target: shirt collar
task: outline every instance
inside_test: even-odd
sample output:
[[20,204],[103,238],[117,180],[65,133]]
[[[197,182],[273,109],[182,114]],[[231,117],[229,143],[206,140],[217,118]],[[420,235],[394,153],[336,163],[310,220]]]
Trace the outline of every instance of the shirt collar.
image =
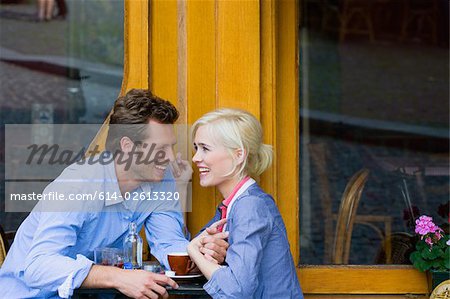
[[[251,186],[257,182],[253,179],[251,178],[246,182],[245,182],[235,194],[229,203],[227,208],[226,217],[227,219],[229,216],[229,214],[232,206],[236,200],[238,198]],[[226,222],[223,227],[223,231],[225,231],[227,224]]]
[[229,215],[229,213],[233,204],[239,196],[245,192],[248,188],[256,182],[254,179],[250,178],[247,182],[244,183],[241,187],[235,194],[231,200],[227,208],[227,219]]

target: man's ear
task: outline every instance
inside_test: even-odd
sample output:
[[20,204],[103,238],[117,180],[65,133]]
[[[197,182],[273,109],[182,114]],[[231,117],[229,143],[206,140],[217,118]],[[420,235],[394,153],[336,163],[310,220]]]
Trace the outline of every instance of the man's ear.
[[241,148],[240,149],[236,149],[235,152],[236,161],[240,164],[244,162],[246,158],[246,153],[245,149]]
[[120,140],[120,145],[121,151],[127,154],[131,151],[134,145],[133,141],[128,137],[127,136],[123,136]]

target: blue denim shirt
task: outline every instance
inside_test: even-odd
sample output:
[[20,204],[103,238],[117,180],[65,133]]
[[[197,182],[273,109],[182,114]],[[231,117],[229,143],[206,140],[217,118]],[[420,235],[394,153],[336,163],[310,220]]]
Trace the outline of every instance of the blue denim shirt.
[[[185,251],[188,243],[182,231],[183,219],[176,201],[142,200],[141,193],[147,197],[154,192],[174,192],[175,184],[172,175],[167,171],[165,179],[161,182],[144,184],[130,194],[128,200],[121,198],[111,198],[121,196],[114,168],[114,163],[106,165],[72,165],[66,168],[60,176],[45,189],[43,193],[58,192],[67,194],[97,194],[97,200],[53,202],[40,201],[18,229],[14,242],[0,270],[0,298],[66,298],[72,294],[73,290],[80,286],[88,274],[93,263],[93,250],[98,247],[114,247],[121,248],[130,222],[135,222],[139,230],[145,225],[147,238],[153,255],[168,267],[166,254],[173,251]],[[102,191],[103,200],[98,199]],[[135,197],[141,200],[131,200]]]
[[[216,271],[204,288],[214,298],[275,298],[279,299],[286,298],[303,298],[303,296],[296,273],[296,269],[291,255],[284,223],[272,197],[264,192],[257,184],[253,184],[239,196],[231,207],[226,228],[229,232],[229,247],[225,261],[227,265]],[[220,219],[219,211],[210,223]]]

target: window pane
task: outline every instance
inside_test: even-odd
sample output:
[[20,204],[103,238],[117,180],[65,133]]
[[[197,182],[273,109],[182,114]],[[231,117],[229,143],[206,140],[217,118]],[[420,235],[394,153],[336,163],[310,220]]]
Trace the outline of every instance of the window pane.
[[27,213],[4,213],[4,188],[5,184],[4,153],[5,144],[4,124],[35,124],[48,123],[63,124],[68,123],[101,124],[109,112],[115,99],[119,93],[123,70],[123,1],[106,1],[60,0],[54,1],[54,6],[42,10],[41,17],[45,20],[40,21],[38,1],[22,0],[1,1],[0,8],[0,144],[1,151],[0,160],[0,224],[7,230],[16,229]]
[[[449,33],[448,1],[380,0],[303,0],[302,5],[302,25],[300,34],[301,78],[300,106],[301,110],[300,182],[301,198],[300,214],[301,222],[301,264],[307,264],[409,264],[409,256],[414,240],[414,219],[423,214],[430,215],[448,234],[449,162]],[[339,232],[338,219],[347,215],[340,211],[341,198],[351,177],[361,169],[368,169],[369,175],[359,202],[355,201],[356,214],[353,227],[348,227]],[[348,243],[341,239],[346,231],[352,236]],[[339,255],[340,243],[343,250]]]

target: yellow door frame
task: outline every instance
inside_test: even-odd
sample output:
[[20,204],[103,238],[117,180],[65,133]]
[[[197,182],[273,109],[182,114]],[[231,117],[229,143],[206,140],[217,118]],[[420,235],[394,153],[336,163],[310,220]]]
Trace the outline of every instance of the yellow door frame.
[[[274,145],[276,155],[273,167],[261,177],[261,185],[275,197],[286,225],[293,255],[296,263],[300,263],[299,238],[299,146],[299,106],[298,81],[299,71],[298,36],[299,4],[296,0],[238,1],[207,0],[203,1],[125,0],[125,46],[123,92],[131,88],[151,88],[154,93],[175,103],[180,110],[182,123],[190,124],[202,114],[218,107],[237,107],[246,109],[258,116],[263,125],[265,142]],[[298,275],[305,293],[314,294],[425,294],[427,290],[426,276],[409,266],[311,266],[298,266]],[[211,218],[219,199],[214,189],[199,188],[196,173],[193,182],[193,211],[189,213],[187,221],[191,231],[196,231]]]

